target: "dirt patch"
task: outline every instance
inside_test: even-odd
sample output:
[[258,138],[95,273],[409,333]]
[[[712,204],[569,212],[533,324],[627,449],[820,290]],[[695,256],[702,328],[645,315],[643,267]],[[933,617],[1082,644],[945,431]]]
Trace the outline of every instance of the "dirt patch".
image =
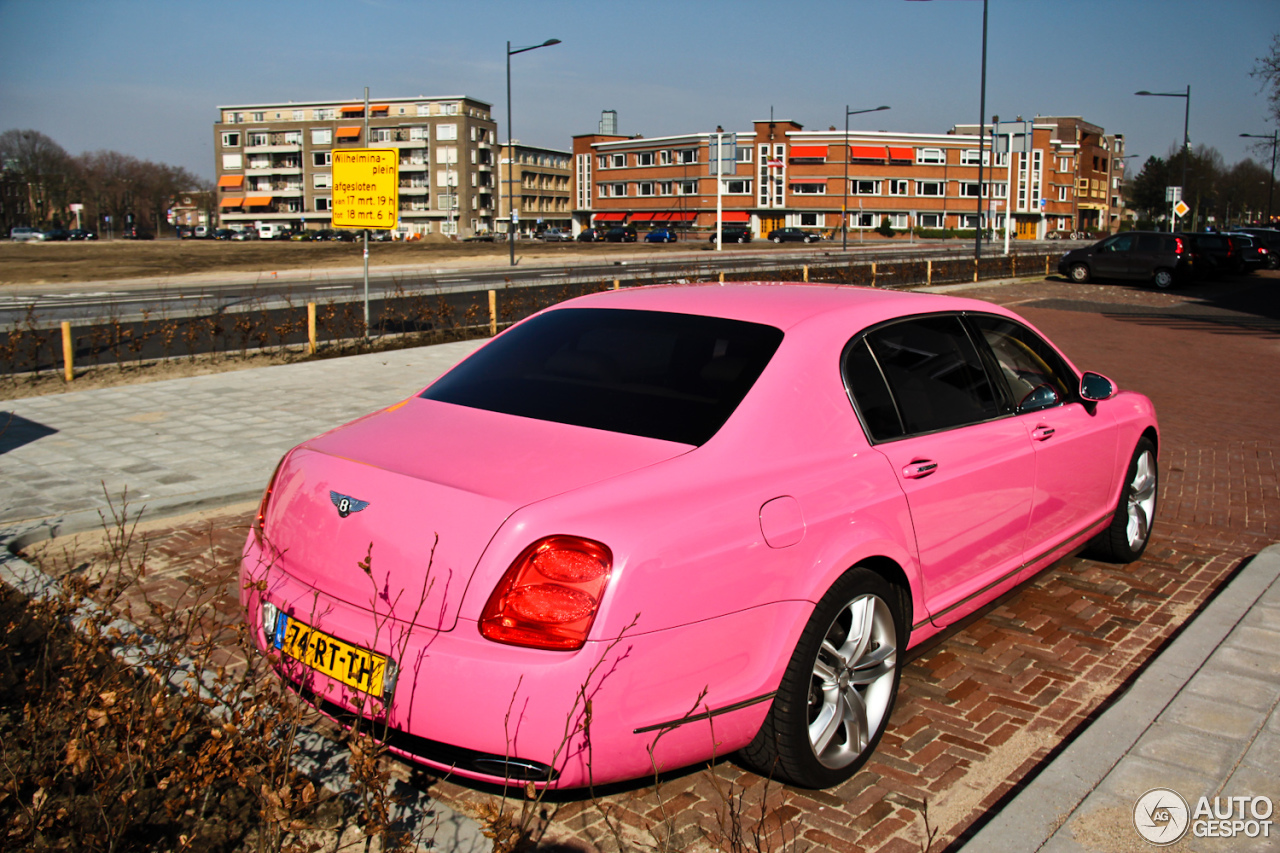
[[[195,274],[232,273],[270,274],[285,270],[325,270],[362,267],[362,243],[330,242],[169,240],[136,242],[128,241],[29,243],[0,242],[0,286],[68,282],[109,281],[138,278],[173,278]],[[369,261],[371,268],[476,264],[499,265],[510,253],[506,244],[451,242],[438,237],[415,241],[370,244]],[[543,243],[527,240],[516,243],[519,258],[578,260],[616,256],[619,247],[604,243]],[[705,248],[705,240],[682,243],[646,244],[628,247],[645,255]]]

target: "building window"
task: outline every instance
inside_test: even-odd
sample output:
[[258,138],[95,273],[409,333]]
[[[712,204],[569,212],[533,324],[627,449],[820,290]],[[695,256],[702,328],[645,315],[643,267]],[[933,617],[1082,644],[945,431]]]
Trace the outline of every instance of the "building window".
[[458,184],[459,172],[452,170],[446,169],[444,170],[437,170],[437,176],[436,185],[440,187],[456,187]]
[[880,182],[872,180],[851,180],[850,193],[854,195],[880,195]]
[[332,161],[332,154],[328,151],[315,151],[313,154],[313,166],[322,167],[330,166]]
[[242,168],[242,155],[238,154],[222,154],[222,166],[224,170],[238,170]]
[[336,119],[336,110],[332,108],[313,109],[313,119],[317,121],[330,121]]
[[237,132],[224,132],[222,135],[222,147],[239,147],[240,143],[240,134]]
[[436,125],[436,139],[439,141],[457,141],[457,125],[454,123],[442,123]]
[[916,155],[916,162],[919,164],[924,164],[941,165],[945,163],[945,154],[941,148],[922,148],[917,150]]
[[753,162],[752,149],[750,145],[742,145],[737,148],[737,162],[744,163],[749,163]]
[[302,212],[303,205],[301,198],[291,198],[284,201],[284,207],[287,212],[299,213]]
[[243,113],[237,112],[229,112],[226,117],[227,123],[243,123],[244,121]]
[[907,195],[909,191],[908,187],[909,181],[905,179],[892,179],[887,182],[889,195]]
[[937,213],[921,213],[917,214],[917,227],[926,228],[938,228],[942,227],[942,215]]
[[457,103],[447,103],[441,105],[441,114],[454,116],[458,115],[459,108]]
[[392,132],[390,128],[374,128],[370,130],[369,142],[381,142],[383,143],[392,141]]
[[694,148],[690,149],[682,149],[677,152],[679,164],[694,164],[698,162],[698,149]]
[[678,194],[683,195],[698,195],[698,181],[681,181],[677,183],[678,189]]
[[743,179],[723,180],[724,193],[733,195],[752,194],[752,181]]
[[637,185],[637,196],[642,197],[650,197],[655,195],[655,185],[651,182],[639,182]]
[[436,146],[436,162],[439,164],[456,164],[458,161],[458,150],[456,146]]
[[610,157],[610,167],[615,168],[624,168],[626,165],[626,154],[612,154]]
[[671,165],[672,161],[672,152],[669,150],[661,150],[659,153],[659,165]]
[[799,216],[799,223],[801,227],[822,227],[824,215],[815,213],[801,213]]
[[921,196],[940,196],[944,195],[944,186],[943,182],[937,181],[916,181],[916,195]]
[[663,196],[673,196],[674,188],[673,182],[669,181],[659,182],[659,194]]
[[251,115],[251,121],[256,122],[261,122],[265,121],[265,112],[252,112]]
[[263,132],[248,133],[247,140],[247,147],[257,147],[269,145],[269,137],[267,133]]
[[305,121],[305,111],[300,109],[292,110],[292,121]]
[[302,145],[302,131],[289,131],[284,133],[283,138],[283,143],[287,145]]
[[799,182],[791,184],[791,190],[793,194],[826,194],[826,180],[820,182],[802,183]]
[[326,197],[318,197],[314,200],[315,210],[320,212],[332,210],[331,199]]
[[979,197],[978,182],[959,182],[959,195],[962,197],[971,197],[975,198]]
[[639,152],[637,155],[637,166],[654,166],[654,152]]
[[331,173],[315,173],[313,176],[313,186],[316,188],[330,188],[332,185],[332,177]]
[[960,165],[973,166],[979,164],[979,153],[977,149],[967,149],[961,151],[960,160]]

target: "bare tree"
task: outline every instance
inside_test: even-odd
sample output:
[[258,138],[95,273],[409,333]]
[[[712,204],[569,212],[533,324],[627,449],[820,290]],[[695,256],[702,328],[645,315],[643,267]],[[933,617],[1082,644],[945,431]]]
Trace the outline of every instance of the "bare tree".
[[68,204],[68,194],[74,180],[74,164],[65,150],[52,139],[39,131],[13,129],[0,134],[0,162],[20,175],[27,185],[32,223],[44,224],[52,220],[57,220]]
[[1249,73],[1261,82],[1261,89],[1267,92],[1271,110],[1271,118],[1280,125],[1280,33],[1273,35],[1269,54],[1256,59],[1254,69]]

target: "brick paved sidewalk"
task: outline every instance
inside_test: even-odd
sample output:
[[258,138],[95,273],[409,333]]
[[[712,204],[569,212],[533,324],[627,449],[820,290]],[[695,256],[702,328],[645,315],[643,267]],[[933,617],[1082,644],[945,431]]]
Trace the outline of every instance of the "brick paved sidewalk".
[[[670,836],[679,850],[727,848],[735,812],[761,827],[773,849],[919,851],[930,829],[935,851],[966,837],[1064,742],[1083,728],[1248,557],[1280,539],[1280,493],[1270,428],[1280,414],[1280,390],[1272,378],[1280,373],[1280,313],[1256,276],[1244,281],[1170,294],[1123,287],[1041,282],[967,291],[1014,307],[1061,345],[1081,368],[1097,370],[1154,398],[1163,426],[1161,501],[1151,544],[1143,560],[1125,567],[1078,558],[1064,560],[920,651],[905,669],[897,708],[878,752],[854,778],[838,788],[816,793],[772,785],[728,760],[664,777],[659,784],[613,789],[593,801],[567,796],[547,801],[551,822],[548,835],[575,849],[617,849],[616,837],[649,841]],[[194,565],[207,577],[233,572],[251,508],[194,519],[160,520],[148,529],[151,593],[172,600],[187,595],[182,576]],[[488,788],[435,779],[430,795],[466,813],[477,814],[497,796]],[[233,600],[222,599],[208,618],[235,619]]]

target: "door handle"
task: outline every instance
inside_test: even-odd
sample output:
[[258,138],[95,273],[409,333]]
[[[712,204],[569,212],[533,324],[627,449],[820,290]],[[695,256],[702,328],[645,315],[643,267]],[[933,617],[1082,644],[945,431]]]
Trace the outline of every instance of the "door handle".
[[1052,437],[1055,433],[1055,429],[1048,426],[1039,426],[1032,431],[1031,436],[1034,440],[1040,441],[1044,441]]
[[910,479],[918,479],[930,475],[938,468],[938,463],[928,460],[917,460],[908,464],[902,471],[904,477]]

